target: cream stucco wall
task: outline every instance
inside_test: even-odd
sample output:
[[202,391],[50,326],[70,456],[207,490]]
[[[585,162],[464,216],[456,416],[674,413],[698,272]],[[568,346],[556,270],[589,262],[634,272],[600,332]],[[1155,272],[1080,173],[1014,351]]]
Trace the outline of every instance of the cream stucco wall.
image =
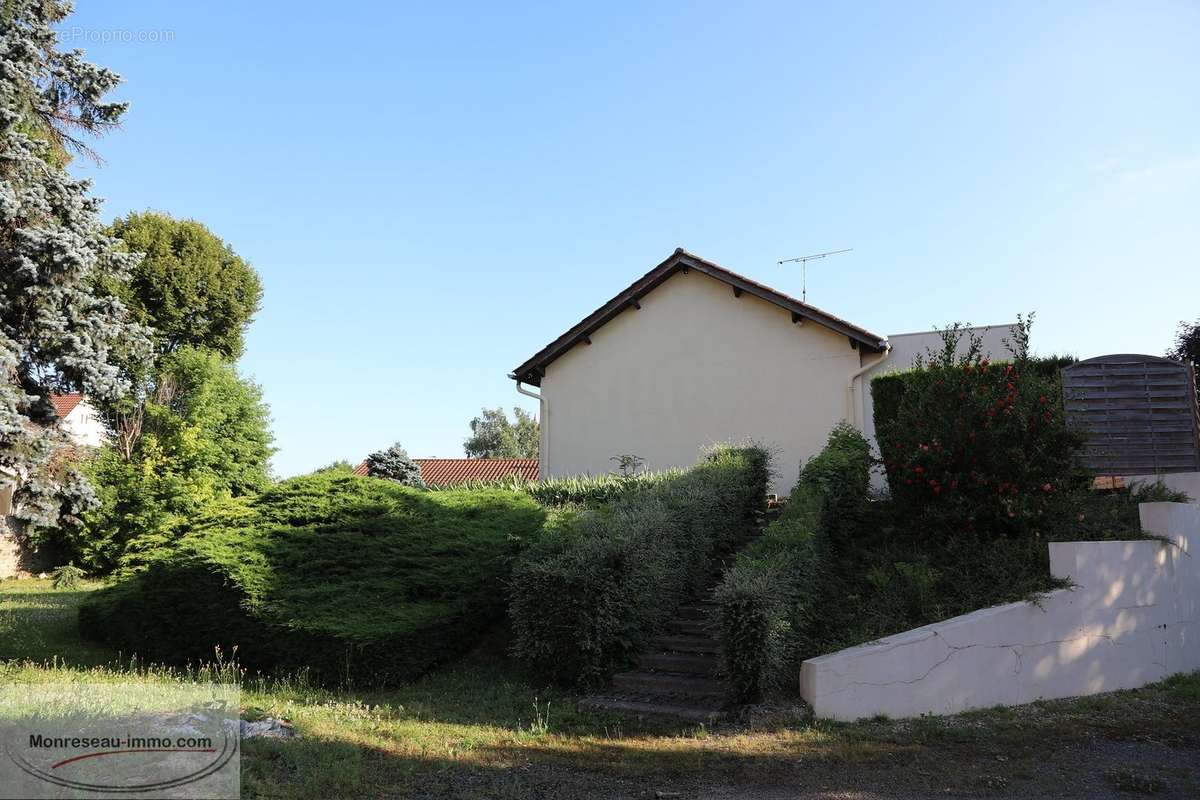
[[730,286],[698,272],[677,273],[641,299],[641,309],[628,309],[591,335],[592,344],[580,343],[548,366],[542,381],[542,470],[548,476],[610,472],[614,455],[636,453],[653,469],[694,464],[701,446],[719,441],[751,437],[777,449],[775,492],[788,494],[803,461],[820,450],[833,426],[848,416],[848,377],[860,367],[860,350],[851,348],[848,338],[811,321],[795,326],[789,312],[746,293],[736,298]]

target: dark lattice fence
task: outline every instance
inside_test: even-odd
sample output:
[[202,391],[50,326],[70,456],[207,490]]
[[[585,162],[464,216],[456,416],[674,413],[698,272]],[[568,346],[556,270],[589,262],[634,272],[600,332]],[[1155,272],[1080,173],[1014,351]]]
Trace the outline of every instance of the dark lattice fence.
[[1062,369],[1064,399],[1068,420],[1087,435],[1083,458],[1086,466],[1099,474],[1124,475],[1200,471],[1200,425],[1194,368],[1189,364],[1148,355],[1108,355],[1080,362]]

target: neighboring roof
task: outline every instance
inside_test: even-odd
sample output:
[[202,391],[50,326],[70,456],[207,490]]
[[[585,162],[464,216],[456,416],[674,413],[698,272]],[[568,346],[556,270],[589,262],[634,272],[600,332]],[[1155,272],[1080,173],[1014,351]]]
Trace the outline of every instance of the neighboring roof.
[[[422,479],[427,485],[440,486],[450,485],[473,481],[497,481],[510,475],[516,475],[526,480],[537,481],[539,477],[539,459],[442,459],[438,458],[426,459],[413,459],[420,470]],[[355,470],[355,475],[368,475],[367,462],[363,461]]]
[[50,400],[59,418],[63,419],[73,411],[83,399],[82,395],[78,393],[58,395],[50,395]]
[[853,343],[862,345],[869,350],[878,352],[886,348],[886,339],[824,311],[678,248],[674,253],[624,290],[516,368],[509,377],[538,387],[546,367],[580,341],[585,341],[595,331],[628,308],[639,307],[640,299],[677,272],[694,270],[726,283],[738,294],[746,292],[791,312],[793,321],[809,320],[847,336]]

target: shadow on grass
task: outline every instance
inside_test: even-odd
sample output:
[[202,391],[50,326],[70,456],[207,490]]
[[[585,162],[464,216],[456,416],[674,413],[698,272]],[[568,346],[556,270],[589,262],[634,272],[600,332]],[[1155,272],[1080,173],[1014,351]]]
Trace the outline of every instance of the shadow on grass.
[[89,583],[77,589],[53,589],[51,580],[26,580],[0,582],[0,660],[21,659],[36,662],[58,661],[77,666],[88,667],[114,663],[118,654],[102,645],[82,640],[78,629],[78,608],[99,584]]

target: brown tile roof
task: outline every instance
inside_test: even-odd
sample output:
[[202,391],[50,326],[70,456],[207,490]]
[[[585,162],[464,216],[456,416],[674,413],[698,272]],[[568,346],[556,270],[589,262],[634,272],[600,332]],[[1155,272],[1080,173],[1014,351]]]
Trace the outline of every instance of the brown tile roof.
[[[497,481],[510,475],[516,475],[526,480],[537,481],[539,477],[539,459],[442,459],[438,458],[424,459],[412,459],[417,465],[426,484],[436,486],[452,485],[472,481]],[[357,475],[367,475],[367,462],[363,460],[354,471]]]
[[50,395],[50,400],[59,418],[63,419],[83,400],[83,396],[77,392],[72,394],[56,395]]
[[539,387],[544,368],[580,341],[588,340],[589,335],[629,307],[640,307],[639,300],[678,271],[695,270],[732,286],[737,294],[747,292],[791,312],[793,322],[806,319],[848,336],[856,346],[860,343],[871,351],[882,351],[886,346],[885,338],[817,308],[679,248],[674,253],[624,290],[515,369],[508,377]]

